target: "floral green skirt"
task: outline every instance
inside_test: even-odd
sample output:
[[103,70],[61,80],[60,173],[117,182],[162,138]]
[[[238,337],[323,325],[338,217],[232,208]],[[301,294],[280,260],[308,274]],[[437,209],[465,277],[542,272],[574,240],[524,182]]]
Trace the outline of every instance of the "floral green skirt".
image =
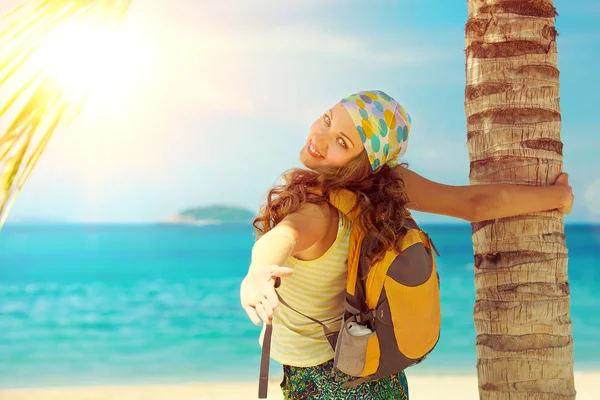
[[284,376],[281,385],[285,400],[314,400],[319,399],[334,400],[351,400],[355,399],[366,400],[386,400],[390,399],[408,400],[408,386],[406,376],[403,372],[371,382],[366,382],[351,388],[343,389],[341,385],[349,380],[356,379],[343,373],[336,369],[332,377],[333,359],[317,366],[311,367],[296,367],[283,365]]

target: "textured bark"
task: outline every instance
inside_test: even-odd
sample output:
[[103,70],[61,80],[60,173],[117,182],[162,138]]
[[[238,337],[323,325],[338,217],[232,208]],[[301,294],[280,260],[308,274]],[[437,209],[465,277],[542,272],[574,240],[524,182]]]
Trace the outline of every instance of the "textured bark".
[[[480,398],[486,400],[563,400],[575,398],[573,370],[573,340],[569,313],[570,297],[567,270],[567,252],[562,214],[558,212],[544,212],[472,224],[475,268],[476,302],[474,309],[478,363],[477,368]],[[467,120],[467,140],[471,164],[470,177],[471,184],[507,183],[533,185],[551,185],[562,170],[562,144],[560,140],[561,117],[559,101],[559,73],[557,67],[556,31],[554,27],[556,13],[552,0],[468,0],[469,17],[466,26],[466,72],[465,109]]]

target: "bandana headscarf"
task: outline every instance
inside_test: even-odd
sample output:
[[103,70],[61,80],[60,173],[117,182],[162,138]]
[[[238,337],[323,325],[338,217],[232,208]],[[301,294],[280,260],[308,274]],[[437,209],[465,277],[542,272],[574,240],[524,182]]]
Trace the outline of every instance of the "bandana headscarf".
[[397,164],[399,158],[406,152],[411,122],[411,118],[403,107],[387,94],[381,91],[363,91],[344,98],[341,102],[350,115],[360,135],[373,170],[376,171],[385,164],[392,166]]

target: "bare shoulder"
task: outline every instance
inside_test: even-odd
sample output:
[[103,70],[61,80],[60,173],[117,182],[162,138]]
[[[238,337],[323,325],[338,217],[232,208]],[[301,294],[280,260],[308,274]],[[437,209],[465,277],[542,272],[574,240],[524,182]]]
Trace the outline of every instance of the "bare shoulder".
[[332,222],[332,213],[329,204],[322,204],[304,203],[299,210],[287,216],[277,225],[277,229],[287,230],[294,238],[296,242],[296,252],[302,251],[312,246],[323,239],[329,230]]
[[294,221],[297,223],[320,223],[325,220],[329,220],[331,212],[329,204],[324,204],[304,203],[297,211],[285,217],[282,221]]

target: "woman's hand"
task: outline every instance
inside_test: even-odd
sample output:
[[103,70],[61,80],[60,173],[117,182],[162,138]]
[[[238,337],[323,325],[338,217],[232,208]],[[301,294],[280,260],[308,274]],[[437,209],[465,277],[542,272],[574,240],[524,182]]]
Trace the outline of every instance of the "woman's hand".
[[248,316],[255,325],[261,325],[261,320],[266,324],[270,324],[273,312],[278,305],[279,301],[274,287],[277,277],[288,277],[292,275],[293,271],[291,268],[274,265],[251,268],[248,274],[242,282],[240,289],[240,294],[241,304]]
[[562,189],[564,193],[564,199],[562,203],[562,206],[557,209],[564,214],[569,214],[572,210],[574,200],[574,196],[572,192],[572,188],[569,184],[568,179],[568,173],[562,173],[556,180],[554,185]]

